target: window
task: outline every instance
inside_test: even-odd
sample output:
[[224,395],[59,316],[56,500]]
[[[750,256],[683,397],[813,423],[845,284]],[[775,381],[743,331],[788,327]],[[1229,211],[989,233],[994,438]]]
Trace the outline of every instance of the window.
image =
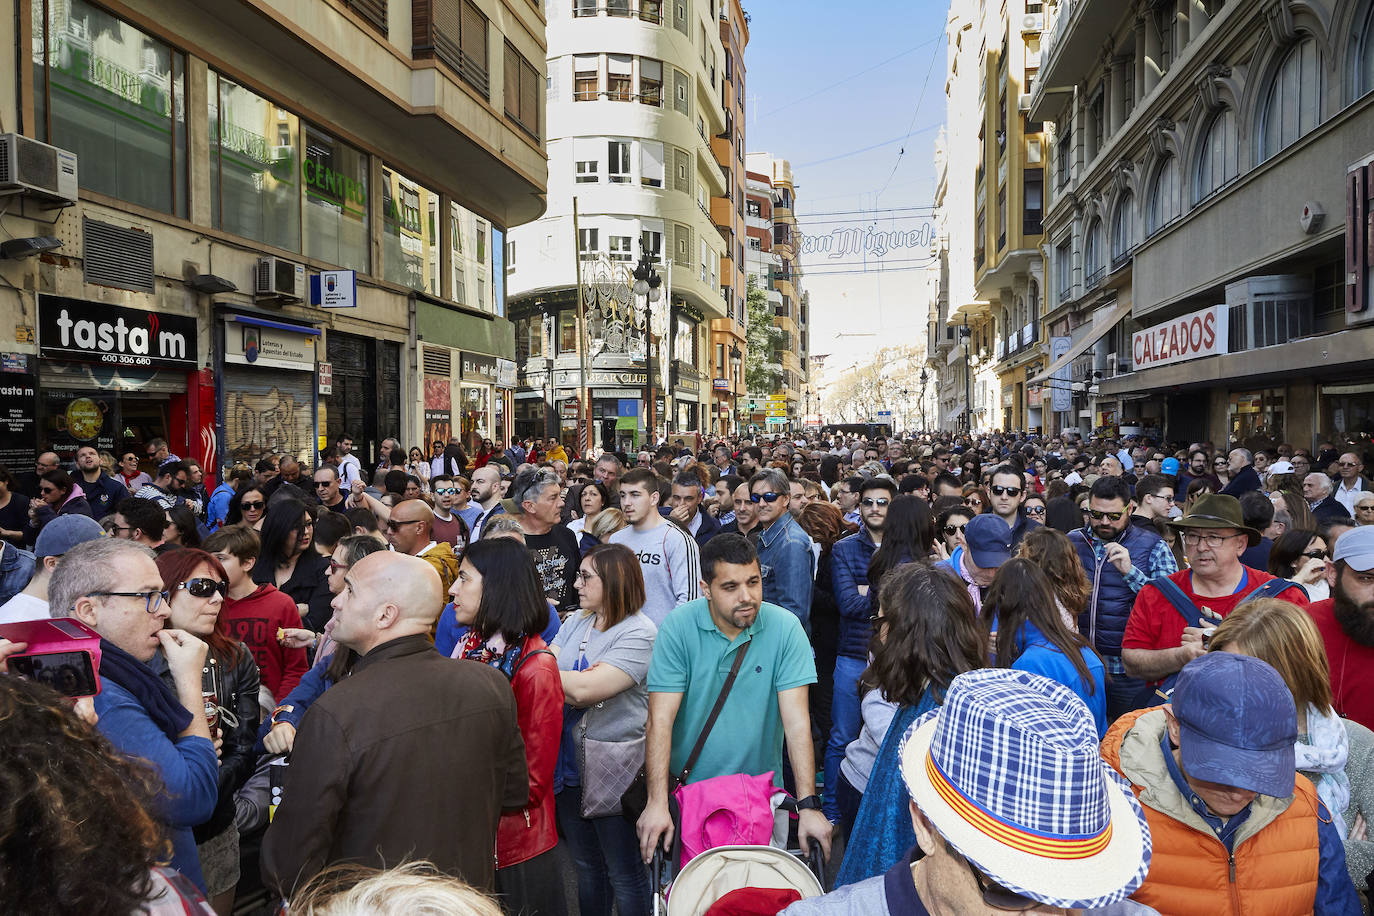
[[1238,176],[1237,128],[1235,112],[1228,108],[1223,108],[1216,113],[1204,134],[1197,165],[1194,189],[1194,201],[1202,201],[1234,180]]
[[1323,62],[1315,39],[1306,37],[1293,46],[1287,53],[1275,74],[1266,96],[1257,133],[1260,143],[1258,160],[1263,161],[1294,142],[1321,122],[1322,74]]
[[630,152],[630,141],[610,140],[607,144],[607,174],[609,183],[629,183],[631,179]]
[[606,0],[606,8],[609,16],[620,17],[629,17],[631,14],[629,0]]
[[1057,187],[1061,189],[1068,184],[1071,176],[1072,160],[1072,121],[1066,120],[1059,130],[1056,152],[1056,169]]
[[657,107],[662,105],[663,69],[661,61],[645,58],[640,59],[639,99],[641,103]]
[[295,115],[212,71],[208,74],[207,95],[210,154],[210,183],[212,224],[225,231],[277,247],[299,252],[301,245],[300,200],[297,145],[299,122]]
[[304,127],[304,150],[302,162],[302,178],[305,192],[304,249],[307,256],[362,272],[368,272],[370,259],[368,156],[312,127]]
[[1173,49],[1176,9],[1173,4],[1165,3],[1155,5],[1150,18],[1159,42],[1160,50],[1158,65],[1158,70],[1161,76],[1168,71],[1173,54]]
[[1151,235],[1178,218],[1181,212],[1181,199],[1178,160],[1171,154],[1167,154],[1156,170],[1149,192],[1146,220],[1146,235]]
[[595,16],[597,11],[597,0],[574,0],[573,5],[573,13],[574,17],[582,17]]
[[986,215],[984,209],[980,206],[976,213],[974,245],[975,268],[981,268],[985,260],[986,234]]
[[675,337],[673,343],[673,355],[675,359],[690,366],[695,367],[698,363],[696,341],[697,343],[696,323],[682,315],[678,315],[675,319]]
[[611,261],[623,261],[628,262],[634,260],[631,236],[608,235],[609,257]]
[[574,101],[595,101],[598,96],[598,86],[599,58],[594,55],[576,55],[574,59]]
[[455,70],[461,79],[473,86],[485,97],[489,96],[488,22],[485,16],[471,0],[436,0],[431,6],[429,18],[433,31],[432,48],[436,56]]
[[662,22],[661,9],[661,0],[640,0],[639,5],[639,18],[643,21],[658,24]]
[[385,280],[436,296],[440,295],[438,261],[438,226],[436,220],[439,199],[436,193],[397,173],[387,166],[383,166],[383,256]]
[[1133,194],[1127,190],[1121,197],[1112,218],[1111,231],[1111,243],[1112,267],[1115,268],[1125,263],[1134,247],[1134,203]]
[[691,85],[691,77],[679,70],[674,70],[674,109],[685,116],[690,116],[689,86]]
[[1131,117],[1135,101],[1134,97],[1135,91],[1135,59],[1133,55],[1125,58],[1121,65],[1122,69],[1122,123]]
[[759,237],[753,236],[748,237],[748,249],[755,251],[762,251],[762,241]]
[[[493,314],[496,310],[489,294],[493,286],[489,281],[494,267],[488,261],[488,252],[495,250],[490,238],[491,226],[486,220],[456,204],[450,204],[450,246],[451,298],[455,301]],[[513,242],[508,245],[507,270],[514,262]]]
[[1101,221],[1095,218],[1085,233],[1083,259],[1084,281],[1085,291],[1093,289],[1098,285],[1105,274],[1105,266],[1102,260],[1101,237]]
[[513,272],[516,262],[516,244],[514,240],[506,242],[505,249],[505,268],[508,273]]
[[1088,144],[1084,162],[1090,162],[1099,154],[1103,147],[1105,139],[1105,93],[1103,88],[1100,84],[1088,107],[1088,135],[1085,139]]
[[759,201],[752,199],[748,199],[746,203],[746,212],[748,216],[762,218],[762,207]]
[[507,41],[504,46],[504,111],[516,124],[535,137],[539,137],[539,94],[538,89],[539,75],[536,69]]
[[608,72],[607,97],[613,101],[630,101],[633,92],[631,75],[633,58],[629,55],[611,54],[608,58]]
[[645,140],[640,142],[641,162],[641,183],[643,187],[664,188],[665,172],[665,145],[659,142]]
[[593,256],[599,251],[598,236],[598,230],[595,228],[581,228],[579,231],[579,254],[584,258]]
[[574,138],[572,141],[575,166],[575,183],[597,183],[599,179],[599,155],[600,145],[599,140],[591,138]]
[[997,247],[999,251],[1005,248],[1007,243],[1007,190],[1005,185],[1000,185],[998,191],[998,243]]
[[572,310],[566,310],[558,313],[558,354],[577,352],[576,317]]
[[708,282],[709,273],[708,270],[708,263],[711,254],[709,246],[705,240],[701,238],[700,243],[700,261],[699,268],[700,278],[703,283]]
[[522,362],[530,357],[543,357],[543,324],[542,315],[537,314],[522,318],[515,321],[515,343],[517,360]]
[[112,15],[81,0],[34,2],[34,101],[38,138],[78,154],[80,187],[150,209],[183,217],[188,214],[185,56]]
[[1363,24],[1354,38],[1352,56],[1355,63],[1355,75],[1354,98],[1358,98],[1374,90],[1374,5],[1371,5],[1366,12]]
[[651,261],[661,263],[663,234],[661,229],[642,229],[640,236],[640,242],[642,251],[650,256]]
[[1044,170],[1039,168],[1024,169],[1024,197],[1023,234],[1028,236],[1042,234],[1043,227]]

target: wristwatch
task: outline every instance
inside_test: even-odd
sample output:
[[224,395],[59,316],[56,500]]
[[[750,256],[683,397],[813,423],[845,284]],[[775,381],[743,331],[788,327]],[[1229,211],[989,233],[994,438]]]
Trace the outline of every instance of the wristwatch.
[[822,807],[822,802],[820,796],[814,794],[796,801],[796,808],[799,812],[803,810],[820,810]]

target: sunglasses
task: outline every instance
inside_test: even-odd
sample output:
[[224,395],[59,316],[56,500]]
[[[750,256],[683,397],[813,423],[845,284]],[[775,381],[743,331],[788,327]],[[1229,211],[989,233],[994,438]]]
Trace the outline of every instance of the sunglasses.
[[313,485],[317,488],[324,488],[329,487],[332,483],[332,481],[315,481]]
[[989,489],[992,494],[996,496],[1008,495],[1014,497],[1019,496],[1024,490],[1020,487],[1011,487],[996,485],[992,485]]
[[434,490],[435,495],[455,495],[461,491],[456,487],[441,487]]
[[860,505],[867,507],[885,507],[889,505],[891,501],[889,498],[865,498],[860,501]]
[[1106,519],[1114,522],[1119,520],[1126,514],[1124,510],[1111,512],[1087,509],[1086,512],[1093,520],[1101,520]]
[[1374,511],[1374,505],[1358,505],[1355,507],[1357,511]]
[[394,532],[400,530],[400,528],[406,525],[416,523],[422,520],[417,519],[411,520],[398,520],[393,518],[388,520],[386,523],[386,528],[390,531]]
[[774,492],[768,492],[766,493],[751,493],[749,498],[751,502],[756,503],[763,502],[771,505],[786,494]]
[[1036,516],[1043,516],[1046,512],[1046,507],[1042,506],[1032,506],[1025,509],[1026,514]]
[[203,577],[198,577],[182,582],[176,586],[176,590],[184,590],[194,597],[203,599],[208,598],[217,593],[222,597],[227,597],[227,582]]
[[1307,558],[1326,559],[1327,555],[1326,551],[1318,550],[1303,552],[1302,556]]
[[965,531],[966,525],[945,525],[942,530],[945,535],[952,536]]
[[1020,895],[1001,885],[986,876],[965,857],[965,862],[977,885],[985,903],[995,909],[1009,911],[1025,911],[1041,905],[1039,901]]
[[254,511],[264,509],[265,503],[261,501],[255,501],[253,502],[241,502],[240,506],[242,511]]

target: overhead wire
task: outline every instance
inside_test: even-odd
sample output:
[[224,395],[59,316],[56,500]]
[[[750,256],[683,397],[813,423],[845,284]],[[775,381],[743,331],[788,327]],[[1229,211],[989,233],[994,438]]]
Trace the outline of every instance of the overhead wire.
[[[945,37],[943,31],[938,37],[938,44],[931,56],[930,64],[928,68],[909,123],[906,138],[910,137],[920,110],[939,51]],[[886,189],[895,175],[905,153],[904,145],[900,150],[896,161],[881,189],[875,195],[874,200],[875,204]]]
[[776,108],[757,116],[757,120],[761,120],[808,100],[875,70],[931,44],[933,42],[943,41],[943,32],[937,37],[915,45],[863,70],[837,80],[809,94],[792,100]]

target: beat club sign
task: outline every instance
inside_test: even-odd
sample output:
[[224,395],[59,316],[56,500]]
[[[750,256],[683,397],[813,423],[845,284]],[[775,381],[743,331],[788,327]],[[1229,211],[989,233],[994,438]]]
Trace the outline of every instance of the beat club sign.
[[39,331],[40,355],[49,358],[94,362],[115,366],[196,369],[197,323],[194,317],[154,312],[55,296],[39,295]]
[[1227,305],[1218,305],[1189,314],[1133,334],[1132,353],[1135,371],[1229,352]]

